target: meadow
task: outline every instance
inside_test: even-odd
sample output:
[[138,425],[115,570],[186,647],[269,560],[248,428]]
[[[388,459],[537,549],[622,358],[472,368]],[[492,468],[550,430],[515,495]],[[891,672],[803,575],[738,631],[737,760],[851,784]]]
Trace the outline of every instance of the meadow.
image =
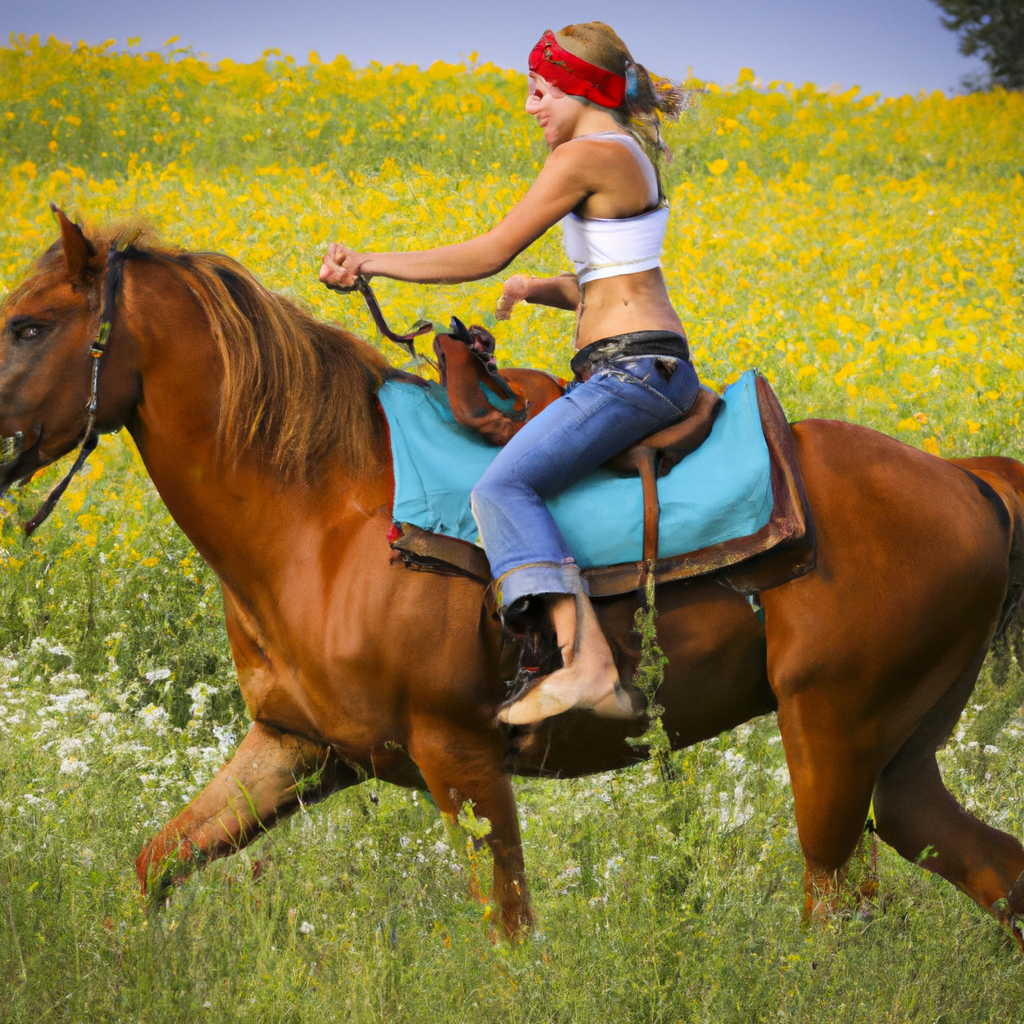
[[[954,888],[868,839],[851,867],[855,882],[877,880],[877,894],[815,929],[801,925],[802,870],[784,756],[771,715],[649,766],[577,781],[516,783],[538,927],[520,946],[493,941],[491,904],[466,894],[489,870],[464,833],[449,833],[425,796],[371,783],[302,811],[244,852],[205,868],[155,912],[138,897],[132,862],[143,842],[207,782],[248,726],[231,669],[216,580],[169,518],[126,434],[106,437],[52,518],[30,542],[19,531],[62,469],[57,466],[2,501],[0,558],[0,1021],[333,1021],[968,1022],[1024,1020],[1022,966],[1015,941]],[[825,415],[865,423],[940,456],[1024,453],[1020,419],[1024,381],[1024,94],[884,98],[759,80],[745,69],[733,85],[693,82],[695,107],[665,133],[675,156],[663,173],[673,209],[663,262],[702,377],[719,388],[753,365],[772,381],[791,419]],[[525,76],[474,61],[417,69],[266,55],[253,65],[210,65],[173,41],[158,54],[14,38],[0,53],[0,299],[56,236],[49,201],[95,225],[144,219],[165,242],[225,252],[243,261],[268,285],[371,340],[376,332],[359,299],[326,292],[315,280],[320,251],[333,238],[364,249],[437,246],[486,228],[523,193],[545,156],[539,133],[523,110]],[[1012,645],[991,658],[941,762],[949,786],[970,810],[1021,837],[1024,676]],[[496,325],[492,313],[500,282],[440,288],[381,282],[376,290],[392,326],[455,315],[495,330],[499,360],[565,372],[572,349],[570,315],[529,307]],[[559,274],[566,263],[556,231],[523,254],[507,273]]]

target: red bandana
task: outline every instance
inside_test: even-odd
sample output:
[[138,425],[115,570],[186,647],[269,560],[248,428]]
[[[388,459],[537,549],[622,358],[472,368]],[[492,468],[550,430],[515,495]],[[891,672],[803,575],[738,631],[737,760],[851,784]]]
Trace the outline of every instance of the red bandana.
[[605,108],[617,108],[622,104],[625,93],[626,81],[624,77],[602,69],[568,52],[559,45],[553,33],[549,29],[543,35],[530,54],[529,70],[570,95],[581,96]]

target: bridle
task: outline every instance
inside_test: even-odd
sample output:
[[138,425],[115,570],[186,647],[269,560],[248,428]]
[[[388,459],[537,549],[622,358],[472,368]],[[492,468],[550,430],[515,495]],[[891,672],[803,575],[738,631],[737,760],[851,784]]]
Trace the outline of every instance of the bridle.
[[[112,245],[109,249],[103,285],[103,295],[98,328],[89,350],[92,359],[90,396],[86,406],[87,418],[78,455],[67,473],[53,489],[35,515],[22,526],[28,537],[46,520],[57,504],[73,478],[82,468],[99,441],[95,425],[98,403],[98,391],[100,366],[111,332],[116,305],[123,278],[123,269],[129,253]],[[0,436],[0,471],[13,466],[25,451],[24,433],[18,430],[13,436]]]
[[[103,295],[98,328],[89,350],[92,360],[90,396],[86,407],[87,417],[80,448],[72,465],[60,482],[54,487],[36,514],[22,526],[28,537],[48,518],[76,474],[81,470],[98,443],[98,435],[95,425],[98,403],[99,370],[111,332],[118,296],[122,285],[124,266],[133,251],[131,245],[122,250],[112,243],[108,253],[103,284]],[[357,275],[355,284],[351,289],[328,285],[333,290],[341,292],[359,291],[365,300],[376,325],[382,335],[399,345],[417,361],[423,359],[436,369],[437,365],[433,360],[418,353],[413,343],[415,338],[434,329],[434,324],[419,319],[405,335],[396,334],[388,327],[369,282],[361,275]],[[14,435],[0,437],[0,472],[14,466],[25,450],[24,433],[18,430]]]

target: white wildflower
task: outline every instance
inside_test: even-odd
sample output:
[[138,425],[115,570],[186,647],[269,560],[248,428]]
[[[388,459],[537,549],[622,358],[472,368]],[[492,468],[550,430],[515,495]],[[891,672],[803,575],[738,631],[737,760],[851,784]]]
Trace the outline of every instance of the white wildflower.
[[229,725],[213,725],[213,732],[216,739],[221,756],[226,757],[231,753],[235,745],[236,737],[234,729]]
[[89,765],[72,755],[63,759],[60,766],[59,771],[63,774],[83,776],[89,771]]
[[737,773],[741,771],[746,764],[746,757],[738,753],[731,749],[726,749],[723,753],[723,759],[728,769]]
[[618,872],[621,868],[623,864],[623,857],[619,854],[608,859],[606,862],[604,875],[605,879],[609,879],[612,873]]
[[36,654],[45,652],[55,655],[71,658],[73,657],[72,653],[62,644],[58,642],[53,643],[41,637],[37,637],[32,640],[29,645],[29,652]]
[[164,735],[166,734],[169,717],[167,710],[154,704],[150,704],[140,712],[139,717],[143,726],[148,729],[153,731],[159,735]]
[[753,806],[746,798],[744,787],[742,783],[738,783],[735,788],[730,802],[730,794],[726,791],[720,791],[719,796],[720,805],[718,811],[720,823],[723,829],[730,827],[736,828],[746,824],[754,814]]
[[217,693],[219,688],[200,682],[187,691],[188,696],[192,699],[190,714],[192,721],[198,723],[205,717],[209,709],[210,698]]
[[[75,705],[89,705],[91,702],[89,693],[83,688],[73,688],[62,694],[49,694],[48,698],[51,706],[46,710],[51,713],[67,714],[75,710],[83,710]],[[50,681],[78,681],[79,677],[73,674],[59,674],[62,678],[56,676]]]

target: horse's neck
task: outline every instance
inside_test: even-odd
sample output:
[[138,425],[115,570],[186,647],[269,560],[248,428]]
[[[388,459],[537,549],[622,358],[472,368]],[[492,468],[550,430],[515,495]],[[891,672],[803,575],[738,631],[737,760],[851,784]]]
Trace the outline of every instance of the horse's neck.
[[239,594],[274,586],[279,576],[319,551],[320,538],[327,532],[335,538],[335,559],[342,559],[346,542],[368,518],[385,518],[390,499],[389,468],[382,456],[378,469],[355,480],[340,463],[326,462],[313,485],[287,480],[253,450],[236,457],[218,451],[217,430],[223,369],[213,337],[193,301],[182,293],[185,289],[171,274],[135,275],[126,303],[128,326],[141,351],[143,397],[127,424],[154,483],[174,519],[215,572]]

